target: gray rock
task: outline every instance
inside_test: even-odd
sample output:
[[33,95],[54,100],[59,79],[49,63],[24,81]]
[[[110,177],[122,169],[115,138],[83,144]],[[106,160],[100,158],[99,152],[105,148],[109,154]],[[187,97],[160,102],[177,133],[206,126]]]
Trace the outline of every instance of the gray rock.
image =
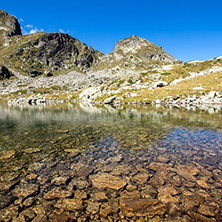
[[163,87],[168,85],[168,83],[164,81],[159,81],[155,83],[154,83],[152,87],[153,88],[158,88]]
[[214,91],[210,91],[208,95],[209,98],[215,98],[217,96],[218,92]]
[[113,100],[116,100],[117,96],[115,95],[113,96],[112,96],[104,100],[104,104],[111,104],[115,101]]

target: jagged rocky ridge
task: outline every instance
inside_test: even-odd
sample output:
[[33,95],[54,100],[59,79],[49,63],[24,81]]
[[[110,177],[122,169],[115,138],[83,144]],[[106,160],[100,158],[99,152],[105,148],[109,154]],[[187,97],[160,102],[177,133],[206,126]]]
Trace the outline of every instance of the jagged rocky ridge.
[[67,34],[61,33],[38,33],[27,36],[22,36],[20,26],[16,18],[1,10],[0,24],[2,24],[1,30],[5,36],[10,36],[19,35],[15,38],[13,38],[7,43],[8,49],[4,49],[2,63],[13,68],[17,67],[17,71],[21,71],[24,74],[29,74],[32,78],[42,74],[51,75],[55,71],[67,72],[67,70],[74,69],[85,73],[91,70],[95,71],[107,68],[118,66],[128,69],[128,68],[133,69],[138,63],[141,69],[142,69],[153,63],[153,61],[161,63],[173,63],[179,61],[163,51],[163,49],[146,40],[136,36],[132,36],[117,43],[112,53],[105,55],[102,53],[93,49],[92,47],[88,47],[83,43]]

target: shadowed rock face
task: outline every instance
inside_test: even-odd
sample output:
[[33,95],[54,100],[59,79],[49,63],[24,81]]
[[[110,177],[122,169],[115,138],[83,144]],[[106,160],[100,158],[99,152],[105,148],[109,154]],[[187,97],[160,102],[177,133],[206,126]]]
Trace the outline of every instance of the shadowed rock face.
[[8,70],[8,68],[3,65],[4,66],[0,66],[0,80],[8,79],[12,76],[14,76],[14,74]]
[[4,34],[4,36],[11,36],[18,35],[22,35],[20,25],[15,17],[10,15],[6,12],[0,9],[0,32]]
[[[22,62],[24,63],[24,71],[33,77],[40,75],[46,70],[50,71],[70,69],[71,68],[78,68],[84,72],[89,69],[96,60],[96,51],[91,47],[88,48],[85,44],[67,34],[59,33],[47,33],[49,34],[44,34],[29,42],[21,48],[17,49],[15,54],[12,55],[12,57],[22,58]],[[27,64],[33,64],[30,66]]]

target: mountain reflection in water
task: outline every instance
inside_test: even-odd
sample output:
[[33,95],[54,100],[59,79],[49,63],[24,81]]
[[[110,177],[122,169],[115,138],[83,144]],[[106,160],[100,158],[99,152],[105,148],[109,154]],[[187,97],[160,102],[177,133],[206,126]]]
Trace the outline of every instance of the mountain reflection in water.
[[54,107],[46,106],[11,107],[0,104],[0,221],[104,221],[108,220],[113,221],[135,220],[150,221],[221,221],[222,191],[222,135],[221,131],[222,115],[219,111],[210,115],[208,112],[195,110],[157,108],[149,106],[140,107],[130,106],[121,107],[77,105],[68,104]]

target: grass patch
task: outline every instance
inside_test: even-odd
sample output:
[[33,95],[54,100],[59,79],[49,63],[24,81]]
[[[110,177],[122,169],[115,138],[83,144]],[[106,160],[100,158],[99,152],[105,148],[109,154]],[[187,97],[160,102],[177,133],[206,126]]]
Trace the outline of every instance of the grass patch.
[[125,80],[119,80],[117,86],[117,87],[121,87],[119,86],[125,82]]
[[128,83],[132,85],[134,83],[132,77],[130,77],[127,81]]
[[167,72],[161,73],[162,76],[167,76],[172,74],[168,72]]
[[112,81],[112,82],[108,84],[108,88],[109,87],[114,84],[118,82],[118,80],[116,80]]
[[53,85],[55,86],[51,86],[50,89],[58,91],[59,89],[59,91],[63,89],[62,88],[61,86]]
[[16,95],[22,95],[27,94],[28,90],[26,89],[22,89],[24,90],[19,90],[11,93],[11,94]]

